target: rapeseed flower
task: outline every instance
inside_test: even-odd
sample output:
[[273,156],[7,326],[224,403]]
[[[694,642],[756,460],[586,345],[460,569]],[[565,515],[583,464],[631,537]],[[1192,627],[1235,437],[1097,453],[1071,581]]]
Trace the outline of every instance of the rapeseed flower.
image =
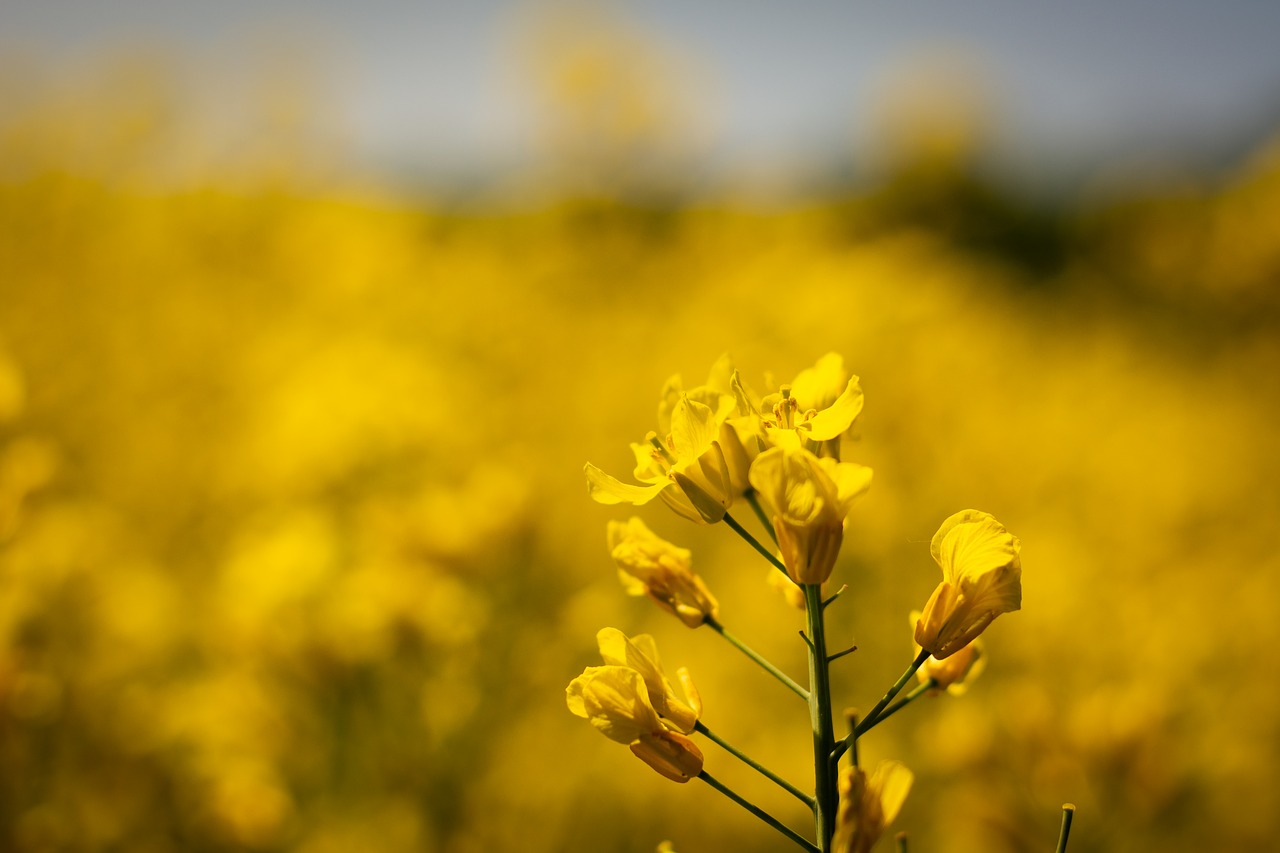
[[840,799],[831,849],[833,853],[868,853],[887,827],[897,816],[913,782],[913,773],[900,763],[893,761],[882,761],[870,777],[860,767],[849,767],[842,771],[839,780]]
[[610,739],[627,744],[635,754],[661,774],[675,781],[684,782],[698,775],[702,768],[703,756],[698,748],[686,735],[692,731],[701,711],[701,702],[687,670],[682,668],[678,674],[688,701],[680,700],[664,673],[652,637],[643,634],[631,639],[616,628],[603,628],[596,637],[605,666],[588,668],[570,683],[566,691],[567,705],[572,713],[585,718]]
[[629,594],[648,596],[663,609],[674,615],[691,628],[701,626],[709,618],[717,618],[718,603],[701,578],[691,570],[691,552],[653,534],[640,518],[633,517],[626,522],[609,521],[607,537],[611,555],[618,567],[619,578]]
[[839,458],[839,438],[848,431],[863,408],[863,395],[858,377],[849,375],[844,367],[842,357],[834,352],[819,358],[813,367],[801,371],[791,383],[780,385],[777,390],[765,396],[756,407],[762,417],[765,440],[769,445],[795,449],[804,448],[820,456]]
[[990,514],[974,510],[964,510],[947,518],[932,539],[931,553],[943,571],[943,581],[934,591],[916,622],[914,635],[916,643],[940,662],[969,645],[999,614],[1020,609],[1021,599],[1020,541]]
[[719,441],[721,422],[732,406],[732,401],[726,401],[722,410],[716,410],[685,395],[674,405],[670,420],[671,429],[664,440],[655,433],[649,433],[644,444],[632,443],[637,465],[633,475],[644,485],[632,485],[621,482],[589,462],[585,467],[590,495],[598,502],[605,504],[629,503],[642,506],[658,496],[678,514],[695,522],[710,523],[720,521],[731,504],[735,493],[728,462]]
[[844,523],[855,499],[868,489],[873,475],[870,468],[852,463],[837,463],[833,458],[820,458],[806,450],[775,447],[761,454],[751,466],[750,481],[759,494],[772,521],[788,575],[798,584],[821,584],[830,576],[842,543]]
[[640,672],[625,666],[608,665],[599,667],[589,667],[570,683],[566,691],[566,700],[570,712],[586,719],[606,737],[628,746],[634,754],[662,775],[677,782],[685,782],[701,773],[704,755],[689,737],[667,728],[651,702],[645,681]]
[[617,628],[602,628],[597,635],[598,648],[606,665],[624,666],[639,673],[645,682],[652,705],[668,722],[670,726],[686,734],[691,733],[701,712],[700,698],[685,667],[678,670],[677,675],[685,694],[685,700],[678,696],[663,670],[653,638],[645,633],[630,639]]
[[756,456],[767,447],[758,405],[751,402],[752,396],[745,387],[729,356],[725,353],[712,365],[706,384],[685,390],[679,374],[670,377],[662,390],[658,410],[659,433],[665,434],[671,431],[672,413],[683,396],[703,404],[715,412],[719,428],[718,440],[725,457],[735,496],[743,494],[750,488],[748,477],[749,466]]

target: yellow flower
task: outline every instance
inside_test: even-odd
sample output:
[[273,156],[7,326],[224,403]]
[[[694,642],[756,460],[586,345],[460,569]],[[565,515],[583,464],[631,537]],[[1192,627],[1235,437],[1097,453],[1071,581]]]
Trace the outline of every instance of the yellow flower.
[[829,353],[817,361],[814,367],[802,371],[790,384],[781,386],[762,400],[759,407],[768,444],[793,449],[807,449],[820,456],[839,458],[839,437],[849,430],[863,407],[863,396],[857,376],[850,376],[844,368],[842,357],[835,353]]
[[691,568],[691,553],[653,534],[640,518],[634,517],[625,523],[613,521],[608,522],[608,539],[611,555],[618,567],[619,577],[628,593],[634,595],[647,595],[664,610],[671,613],[691,628],[701,626],[708,617],[717,618],[718,604],[702,580]]
[[719,442],[720,422],[717,412],[685,395],[676,404],[671,415],[671,430],[664,441],[651,432],[645,444],[631,444],[638,463],[634,474],[645,486],[625,484],[588,462],[585,467],[591,497],[601,503],[643,505],[658,496],[679,514],[695,522],[712,523],[721,520],[733,500],[734,490],[727,460]]
[[970,644],[999,614],[1020,609],[1021,601],[1020,541],[991,515],[975,510],[965,510],[948,517],[933,538],[930,551],[943,571],[943,581],[934,591],[916,624],[914,636],[917,644],[940,662]]
[[788,577],[771,568],[766,577],[767,584],[780,594],[789,605],[799,610],[805,610],[806,606],[803,589]]
[[677,671],[687,702],[678,696],[663,671],[655,644],[651,635],[643,634],[630,638],[616,628],[603,628],[597,634],[598,649],[606,664],[626,667],[639,673],[645,682],[653,707],[667,720],[668,725],[686,734],[692,732],[701,711],[700,698],[687,670],[683,668]]
[[[949,694],[955,696],[963,695],[968,689],[968,685],[984,671],[986,665],[985,648],[981,638],[976,638],[970,643],[943,660],[930,656],[917,672],[917,677],[921,684],[932,684],[933,688],[927,691],[931,694],[937,694],[944,690]],[[912,611],[910,618],[911,624],[915,626],[922,614],[918,611]],[[913,643],[916,654],[921,650],[918,644]]]
[[744,386],[728,355],[722,355],[713,365],[706,384],[685,391],[680,375],[671,376],[662,390],[658,411],[659,433],[665,434],[671,431],[672,413],[682,397],[686,396],[714,411],[719,428],[718,440],[727,463],[731,483],[735,496],[744,494],[749,487],[748,472],[751,462],[766,446],[762,421],[758,413],[758,405],[751,404],[751,396]]
[[833,853],[868,853],[886,828],[897,816],[913,782],[913,773],[899,762],[882,761],[869,779],[861,768],[849,767],[842,771],[839,781],[840,799],[831,849]]
[[567,706],[572,713],[588,720],[595,728],[614,741],[628,745],[634,754],[662,775],[677,782],[686,782],[700,773],[703,765],[702,753],[691,739],[666,727],[651,703],[644,678],[635,670],[624,666],[608,665],[600,667],[589,667],[570,683],[566,691]]
[[832,458],[820,458],[805,450],[793,450],[777,447],[763,452],[751,466],[750,478],[772,520],[788,574],[797,584],[821,584],[830,576],[842,542],[844,522],[855,499],[870,487],[871,469],[851,463],[838,463]]

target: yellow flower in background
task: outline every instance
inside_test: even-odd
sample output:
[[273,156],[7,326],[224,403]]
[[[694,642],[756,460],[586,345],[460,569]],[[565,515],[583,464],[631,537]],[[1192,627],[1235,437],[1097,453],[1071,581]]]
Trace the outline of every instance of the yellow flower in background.
[[771,568],[766,575],[766,583],[783,597],[787,604],[796,609],[803,611],[806,607],[803,589],[788,577]]
[[628,745],[634,754],[662,775],[677,782],[685,782],[701,773],[703,762],[702,753],[691,739],[666,727],[651,702],[645,681],[640,672],[625,666],[607,665],[599,667],[589,667],[570,683],[566,691],[567,706],[572,713],[586,719],[598,730],[611,740]]
[[606,664],[626,667],[639,673],[646,684],[649,697],[655,710],[665,718],[670,726],[686,734],[692,731],[702,709],[699,695],[686,668],[676,671],[687,700],[680,699],[665,675],[653,638],[645,633],[630,639],[617,628],[603,628],[597,634],[598,649]]
[[764,397],[759,406],[767,442],[771,445],[793,449],[805,448],[821,456],[839,458],[839,438],[850,429],[863,407],[863,396],[858,377],[849,375],[844,368],[842,356],[829,352],[819,359],[814,366],[803,371],[789,384],[780,385],[779,390]]
[[861,768],[849,767],[842,771],[839,781],[840,799],[831,849],[833,853],[868,853],[890,823],[896,818],[910,790],[914,777],[910,770],[897,761],[882,761],[869,778]]
[[834,459],[818,457],[808,451],[776,447],[762,453],[752,465],[750,475],[752,485],[758,492],[773,523],[788,575],[798,584],[821,584],[830,576],[842,543],[844,522],[855,499],[869,488],[872,473],[870,468],[852,463],[837,463]]
[[970,683],[980,675],[985,668],[986,662],[985,650],[981,639],[977,639],[941,661],[931,655],[916,673],[921,683],[936,682],[935,687],[954,696],[959,696],[966,692]]
[[598,502],[605,504],[629,503],[642,506],[658,496],[678,514],[695,522],[713,523],[721,520],[733,500],[734,490],[727,460],[718,440],[721,421],[717,412],[685,395],[680,398],[671,414],[671,431],[663,441],[653,432],[647,438],[647,444],[631,444],[638,463],[634,473],[644,486],[625,484],[590,463],[585,466],[590,495]]
[[940,661],[958,652],[974,640],[999,614],[1020,609],[1021,599],[1020,541],[990,514],[974,510],[964,510],[947,518],[932,539],[931,553],[943,571],[943,581],[933,592],[915,626],[915,642]]
[[[984,672],[986,664],[985,646],[980,638],[976,638],[969,644],[942,660],[931,655],[916,673],[920,684],[932,684],[933,688],[928,693],[937,694],[944,690],[950,695],[959,696],[966,692],[970,683]],[[917,623],[922,615],[920,611],[913,611],[910,616],[910,621],[913,626]],[[913,643],[916,655],[920,650],[920,645]]]
[[647,595],[664,610],[671,613],[691,628],[701,626],[708,617],[717,618],[718,603],[701,578],[691,570],[691,551],[676,546],[652,533],[639,517],[634,517],[625,523],[610,520],[607,527],[607,539],[611,555],[618,567],[619,578],[630,595]]

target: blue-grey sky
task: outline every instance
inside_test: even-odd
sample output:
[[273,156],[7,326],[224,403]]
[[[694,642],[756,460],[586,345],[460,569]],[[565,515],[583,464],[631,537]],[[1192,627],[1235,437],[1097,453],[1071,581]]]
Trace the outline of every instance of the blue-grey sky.
[[[631,26],[690,72],[690,98],[699,109],[706,151],[724,163],[749,163],[783,155],[798,157],[847,138],[850,145],[874,118],[877,100],[893,80],[939,54],[958,58],[985,87],[1002,135],[1024,158],[1079,159],[1136,145],[1207,143],[1280,117],[1280,2],[1268,0],[905,0],[877,2],[764,2],[753,0],[611,0],[611,17]],[[321,98],[346,128],[357,155],[370,161],[427,159],[476,167],[527,156],[535,118],[517,47],[544,2],[363,0],[4,0],[0,7],[0,54],[20,52],[51,68],[88,69],[91,58],[137,46],[161,46],[207,74],[244,75],[276,43],[319,57]]]

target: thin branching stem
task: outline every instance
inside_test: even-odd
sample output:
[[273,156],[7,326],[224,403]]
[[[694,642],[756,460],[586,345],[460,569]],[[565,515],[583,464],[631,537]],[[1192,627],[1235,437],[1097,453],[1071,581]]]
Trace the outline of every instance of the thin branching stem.
[[930,679],[929,681],[919,685],[902,698],[890,705],[869,725],[864,728],[859,734],[865,733],[886,720],[898,711],[932,689],[938,686],[936,680]]
[[776,568],[786,574],[786,569],[782,562],[768,549],[764,546],[751,534],[742,527],[730,514],[726,513],[723,518],[727,525],[733,530]]
[[834,662],[836,660],[857,650],[858,649],[857,645],[851,645],[851,646],[841,651],[828,655],[827,659],[828,663]]
[[799,799],[812,810],[814,806],[814,798],[806,794],[798,788],[746,755],[716,734],[700,721],[695,722],[694,731],[700,733],[720,746],[734,756]]
[[748,801],[703,770],[699,773],[698,778],[706,782],[718,791],[787,837],[801,847],[811,853],[822,853],[819,848],[771,815]]
[[877,723],[880,714],[898,694],[909,680],[930,656],[930,652],[922,649],[915,659],[878,703],[859,725],[854,734],[855,737],[860,736]]
[[745,495],[747,501],[750,505],[764,528],[775,545],[777,544],[777,536],[773,524],[761,505],[756,492],[752,489],[747,491]]
[[707,616],[705,620],[705,624],[807,702],[809,698],[809,692],[762,656],[725,629],[723,625],[713,617]]

